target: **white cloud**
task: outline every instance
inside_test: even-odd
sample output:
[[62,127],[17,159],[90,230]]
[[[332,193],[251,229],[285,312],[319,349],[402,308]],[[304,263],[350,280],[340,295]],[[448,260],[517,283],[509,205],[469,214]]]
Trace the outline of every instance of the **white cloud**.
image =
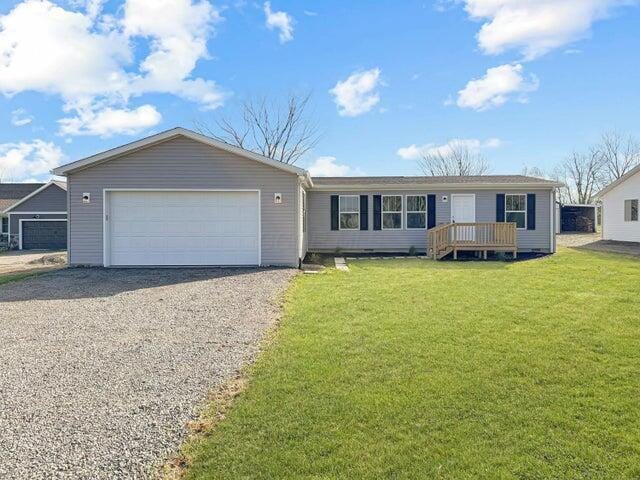
[[49,171],[53,168],[63,163],[64,156],[60,148],[50,142],[46,142],[42,140],[35,140],[30,143],[12,143],[0,144],[0,178],[4,181],[24,181],[31,178],[44,177],[49,178]]
[[435,154],[439,153],[445,155],[456,147],[463,146],[474,152],[478,152],[483,149],[488,149],[497,148],[501,146],[503,142],[497,138],[490,138],[483,141],[476,139],[453,139],[444,144],[440,145],[432,143],[421,145],[413,144],[407,147],[399,148],[396,153],[402,158],[408,160],[416,160],[428,154]]
[[347,165],[337,163],[337,158],[330,156],[320,156],[307,169],[311,176],[322,177],[331,177],[340,176],[357,175],[361,174],[359,170],[354,169]]
[[23,108],[19,108],[12,111],[11,114],[11,123],[15,126],[24,126],[30,124],[33,120],[33,116],[29,115],[27,111]]
[[517,100],[523,103],[527,101],[527,93],[537,90],[539,83],[535,75],[526,80],[523,74],[523,67],[519,64],[506,64],[497,67],[489,68],[486,72],[485,76],[479,79],[474,79],[468,82],[464,89],[458,92],[457,105],[462,108],[471,108],[477,110],[484,110],[502,105],[515,95]]
[[134,109],[115,109],[108,107],[95,111],[90,108],[77,110],[77,116],[59,120],[60,132],[65,135],[97,135],[103,137],[107,137],[117,134],[127,134],[132,135],[158,124],[163,118],[153,105],[144,105]]
[[219,12],[213,8],[208,1],[195,2],[191,0],[126,0],[122,23],[126,37],[142,37],[150,40],[151,50],[140,66],[141,75],[135,76],[130,85],[131,94],[142,94],[149,91],[175,94],[189,100],[201,103],[205,109],[215,109],[221,105],[224,95],[213,81],[189,77],[199,59],[207,57],[207,40],[212,32],[212,26],[220,20]]
[[593,23],[607,17],[614,8],[637,3],[637,0],[464,0],[465,9],[472,19],[484,22],[477,36],[480,48],[487,54],[499,54],[510,49],[519,49],[527,59],[536,58],[552,50],[587,36]]
[[[58,95],[63,99],[66,111],[76,109],[79,116],[83,115],[79,109],[126,108],[130,98],[148,93],[168,93],[198,103],[205,109],[214,109],[221,105],[225,95],[213,81],[191,76],[198,60],[208,57],[207,41],[213,33],[212,28],[221,19],[218,12],[207,0],[126,0],[117,17],[101,13],[103,0],[78,0],[74,3],[85,11],[67,10],[47,0],[28,0],[19,4],[0,19],[0,92],[10,96],[23,91],[35,91]],[[147,46],[148,54],[138,61],[133,52],[142,50]]]
[[369,112],[380,100],[379,94],[376,90],[380,83],[380,78],[381,72],[379,68],[375,68],[362,72],[356,72],[352,74],[344,81],[339,81],[329,92],[334,96],[334,100],[338,107],[338,111],[339,115],[353,117]]
[[272,11],[271,6],[271,2],[268,1],[264,3],[264,11],[266,18],[266,25],[270,30],[277,29],[279,32],[279,39],[281,43],[285,43],[289,41],[293,40],[293,28],[294,20],[292,16],[283,11]]

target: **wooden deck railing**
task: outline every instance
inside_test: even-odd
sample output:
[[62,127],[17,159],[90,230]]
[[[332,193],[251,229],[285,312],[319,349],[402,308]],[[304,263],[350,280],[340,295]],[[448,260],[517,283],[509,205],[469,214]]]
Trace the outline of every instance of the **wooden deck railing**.
[[515,223],[487,223],[451,223],[438,226],[428,230],[428,244],[430,256],[434,259],[440,259],[452,252],[457,259],[457,252],[462,250],[483,252],[485,260],[489,251],[511,251],[515,257],[517,253],[517,231]]

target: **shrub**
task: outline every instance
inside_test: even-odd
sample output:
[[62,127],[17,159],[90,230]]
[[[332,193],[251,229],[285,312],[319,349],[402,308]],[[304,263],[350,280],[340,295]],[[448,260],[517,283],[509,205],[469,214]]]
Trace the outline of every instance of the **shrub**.
[[309,260],[311,264],[320,265],[322,264],[322,258],[320,254],[316,253],[311,253],[309,257]]
[[412,245],[409,249],[408,254],[411,256],[416,256],[417,253],[416,248],[416,247]]

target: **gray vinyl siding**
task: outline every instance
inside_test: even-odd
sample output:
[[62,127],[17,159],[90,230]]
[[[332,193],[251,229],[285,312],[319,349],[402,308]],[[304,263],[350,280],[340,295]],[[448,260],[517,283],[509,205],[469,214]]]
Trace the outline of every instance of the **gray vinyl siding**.
[[65,190],[54,184],[53,184],[48,187],[11,210],[13,212],[67,212],[67,195]]
[[[35,214],[22,214],[11,212],[9,214],[9,222],[10,234],[11,238],[17,245],[19,233],[19,223],[21,219],[34,219]],[[38,214],[39,219],[66,219],[68,215],[64,214]]]
[[[550,210],[551,192],[547,190],[505,190],[428,191],[412,190],[364,191],[309,191],[309,251],[332,251],[338,248],[348,251],[360,251],[367,250],[380,251],[405,252],[412,246],[422,253],[428,249],[426,230],[406,229],[405,217],[402,230],[373,230],[373,195],[417,195],[436,194],[436,224],[450,223],[451,194],[476,194],[476,222],[496,222],[496,194],[501,193],[536,193],[536,230],[517,230],[518,251],[530,251],[536,249],[546,252],[552,251],[550,225]],[[342,195],[369,195],[369,229],[365,231],[356,230],[342,231],[331,231],[330,197],[335,194]],[[443,194],[449,197],[447,202],[442,201]],[[403,211],[406,206],[403,198]]]
[[[69,240],[70,263],[77,265],[103,265],[103,189],[112,188],[152,189],[259,189],[261,193],[261,252],[263,265],[280,265],[297,266],[298,257],[296,207],[298,183],[298,176],[184,137],[179,137],[70,174],[68,178],[70,227]],[[283,198],[282,204],[274,204],[274,193],[281,193]],[[82,194],[91,193],[91,202],[87,204],[82,203]]]

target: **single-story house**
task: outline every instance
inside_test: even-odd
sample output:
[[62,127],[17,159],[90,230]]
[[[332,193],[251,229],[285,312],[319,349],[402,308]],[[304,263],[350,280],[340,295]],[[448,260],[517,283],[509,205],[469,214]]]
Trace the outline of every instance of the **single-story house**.
[[68,178],[69,262],[74,265],[119,266],[219,265],[271,265],[298,266],[307,252],[362,252],[367,251],[406,252],[412,247],[418,252],[428,251],[427,231],[437,226],[458,222],[508,222],[517,232],[517,251],[554,253],[555,194],[558,184],[547,180],[517,175],[461,177],[368,177],[312,178],[306,170],[282,163],[182,128],[176,128],[54,169],[53,173]]
[[65,249],[67,245],[67,203],[66,182],[52,181],[42,184],[0,184],[0,206],[1,210],[3,243],[19,249]]
[[602,207],[602,235],[604,240],[640,242],[640,223],[639,218],[640,208],[640,164],[626,174],[600,191],[596,196],[601,201]]

